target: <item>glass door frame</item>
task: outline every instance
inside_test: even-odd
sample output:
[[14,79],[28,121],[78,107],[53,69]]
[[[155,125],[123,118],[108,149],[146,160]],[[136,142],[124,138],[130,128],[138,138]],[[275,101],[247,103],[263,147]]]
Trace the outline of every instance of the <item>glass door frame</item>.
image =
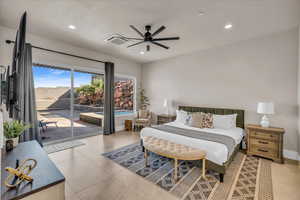
[[[90,73],[92,74],[103,75],[104,77],[104,71],[102,70],[96,70],[91,68],[85,67],[70,67],[54,65],[42,64],[38,63],[34,63],[33,62],[32,67],[36,66],[39,67],[51,68],[61,70],[66,70],[70,72],[70,102],[70,118],[71,132],[71,136],[66,138],[54,140],[43,143],[47,145],[49,144],[58,143],[66,141],[71,141],[75,139],[82,138],[82,137],[78,136],[79,137],[74,137],[74,72]],[[97,134],[87,134],[89,135],[83,136],[84,137],[86,137],[94,135],[99,135]]]
[[[89,67],[72,66],[67,64],[66,65],[52,64],[44,64],[33,62],[32,66],[37,66],[54,68],[64,70],[69,70],[71,75],[70,77],[71,83],[70,87],[71,91],[71,96],[70,100],[71,100],[70,106],[71,130],[71,137],[47,142],[45,144],[57,143],[66,141],[70,141],[81,137],[74,137],[74,72],[92,73],[95,74],[102,75],[105,77],[104,65],[103,63],[103,68],[99,62],[99,67],[98,69],[94,67],[93,68]],[[134,82],[134,89],[133,96],[134,94],[133,103],[133,108],[134,114],[137,110],[137,94],[138,90],[137,85],[137,79],[135,76],[122,74],[120,73],[115,73],[115,77],[125,78],[132,79]]]

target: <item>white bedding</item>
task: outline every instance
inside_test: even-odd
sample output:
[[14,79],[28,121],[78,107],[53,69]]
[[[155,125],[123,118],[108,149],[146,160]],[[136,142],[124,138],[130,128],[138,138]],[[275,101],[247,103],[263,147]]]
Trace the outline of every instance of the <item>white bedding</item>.
[[[153,136],[162,139],[168,140],[172,142],[185,145],[206,151],[207,155],[207,159],[217,164],[221,165],[228,160],[228,151],[227,147],[223,144],[210,141],[193,138],[175,134],[170,133],[151,128],[152,127],[146,127],[141,130],[141,138],[148,136]],[[240,143],[243,137],[244,132],[242,128],[222,129],[206,128],[202,129],[188,126],[181,123],[173,122],[165,124],[172,126],[182,128],[195,130],[218,134],[225,135],[232,137],[235,141],[236,145]]]

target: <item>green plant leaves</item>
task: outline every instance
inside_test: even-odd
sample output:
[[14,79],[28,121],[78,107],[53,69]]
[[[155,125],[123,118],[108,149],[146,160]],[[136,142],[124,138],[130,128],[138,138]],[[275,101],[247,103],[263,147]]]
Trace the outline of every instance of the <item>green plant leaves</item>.
[[30,125],[25,125],[24,123],[17,120],[14,120],[10,122],[5,122],[3,123],[4,131],[4,135],[7,139],[19,137],[26,129],[30,128]]

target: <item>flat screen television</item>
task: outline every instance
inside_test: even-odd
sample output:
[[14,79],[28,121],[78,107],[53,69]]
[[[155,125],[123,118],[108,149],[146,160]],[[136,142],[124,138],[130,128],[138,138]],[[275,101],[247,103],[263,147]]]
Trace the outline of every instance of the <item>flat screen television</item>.
[[22,63],[22,59],[25,55],[26,32],[26,18],[27,16],[26,11],[22,16],[20,22],[19,27],[16,34],[13,51],[12,61],[12,65],[7,70],[6,81],[6,90],[5,88],[6,94],[5,100],[6,106],[6,108],[9,114],[9,117],[16,119],[18,118],[18,112],[19,114],[18,105],[18,96],[19,92],[18,89],[19,81],[18,77],[19,77],[19,67]]

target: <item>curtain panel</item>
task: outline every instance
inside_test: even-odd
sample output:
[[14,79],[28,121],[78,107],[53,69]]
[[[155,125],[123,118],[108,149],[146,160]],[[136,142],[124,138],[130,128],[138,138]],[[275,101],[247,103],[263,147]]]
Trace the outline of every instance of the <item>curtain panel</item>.
[[115,122],[114,103],[114,63],[108,62],[106,62],[105,65],[105,76],[104,95],[104,124],[103,133],[104,135],[108,135],[114,133],[115,131]]
[[26,44],[24,54],[21,59],[19,67],[18,82],[18,106],[17,104],[18,110],[18,115],[17,119],[24,122],[26,124],[30,125],[30,128],[25,131],[23,135],[20,136],[20,142],[23,142],[32,140],[36,140],[42,145],[41,137],[39,129],[39,126],[37,118],[36,105],[35,92],[33,76],[32,69],[32,49],[31,44]]

